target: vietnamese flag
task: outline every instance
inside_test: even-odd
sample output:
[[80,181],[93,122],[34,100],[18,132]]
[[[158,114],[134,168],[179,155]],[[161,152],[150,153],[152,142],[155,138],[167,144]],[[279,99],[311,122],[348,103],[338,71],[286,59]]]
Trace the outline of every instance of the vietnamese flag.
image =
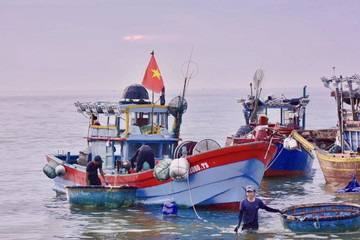
[[152,55],[148,66],[145,73],[142,83],[142,85],[151,90],[154,92],[159,93],[164,87],[163,80],[158,67],[156,61],[154,57],[154,52],[152,52],[151,55]]

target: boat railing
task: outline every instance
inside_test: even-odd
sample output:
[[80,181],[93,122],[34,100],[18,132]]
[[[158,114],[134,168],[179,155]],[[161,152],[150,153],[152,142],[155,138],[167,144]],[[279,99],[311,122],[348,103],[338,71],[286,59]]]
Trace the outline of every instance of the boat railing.
[[90,128],[90,135],[94,137],[117,137],[119,134],[116,126],[109,126],[95,125],[91,125]]
[[303,215],[303,216],[307,215],[311,215],[315,216],[318,214],[320,214],[322,216],[326,216],[327,213],[335,213],[337,217],[338,215],[339,217],[339,212],[345,212],[350,214],[352,213],[356,213],[360,211],[357,209],[351,209],[353,208],[345,209],[340,209],[332,208],[330,209],[323,209],[308,211],[304,210],[301,212],[294,212],[290,214],[293,216],[299,216]]
[[345,120],[344,123],[344,127],[354,128],[358,128],[358,131],[360,126],[360,121]]

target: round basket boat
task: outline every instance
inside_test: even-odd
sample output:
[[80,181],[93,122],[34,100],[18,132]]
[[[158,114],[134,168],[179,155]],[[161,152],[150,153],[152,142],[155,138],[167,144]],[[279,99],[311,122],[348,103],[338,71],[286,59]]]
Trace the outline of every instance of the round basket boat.
[[349,232],[358,231],[360,228],[360,205],[347,203],[317,203],[315,204],[310,204],[298,205],[286,208],[282,210],[281,218],[283,226],[294,232],[321,232],[330,233]]

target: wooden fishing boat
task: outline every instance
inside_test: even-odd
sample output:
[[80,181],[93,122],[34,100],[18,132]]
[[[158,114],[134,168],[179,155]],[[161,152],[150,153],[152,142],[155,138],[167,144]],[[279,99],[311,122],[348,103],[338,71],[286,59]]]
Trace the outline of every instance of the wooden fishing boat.
[[[107,180],[113,186],[127,185],[137,188],[136,195],[136,201],[144,204],[161,204],[174,201],[181,206],[190,207],[194,205],[203,207],[227,209],[238,209],[240,200],[246,197],[245,187],[250,184],[259,186],[264,174],[265,168],[274,156],[277,149],[275,145],[262,140],[228,147],[222,147],[212,139],[205,139],[197,142],[191,141],[182,142],[179,136],[182,117],[186,110],[187,104],[184,95],[173,98],[168,105],[156,105],[149,101],[147,90],[142,85],[137,85],[135,89],[144,94],[129,94],[129,87],[125,90],[121,102],[76,102],[75,104],[79,113],[89,117],[89,129],[88,134],[85,138],[90,148],[77,154],[46,154],[47,164],[44,168],[45,174],[55,182],[53,190],[59,193],[65,193],[65,186],[85,185],[86,164],[99,154],[104,160],[102,167]],[[137,149],[146,144],[153,149],[155,157],[155,169],[143,166],[143,171],[137,172],[131,171],[129,161]],[[170,174],[177,167],[174,163],[181,160],[185,174],[183,179]],[[101,126],[95,122],[95,115]],[[173,128],[168,127],[173,122]],[[188,76],[185,81],[189,80]]]
[[125,186],[75,186],[66,186],[66,193],[67,199],[72,206],[84,207],[89,208],[112,208],[129,207],[133,205],[135,201],[137,188],[133,187]]
[[346,186],[352,179],[350,174],[354,174],[356,178],[360,178],[360,155],[356,152],[352,151],[340,152],[333,152],[337,149],[340,149],[340,147],[335,146],[336,138],[338,135],[338,129],[320,129],[318,130],[309,130],[292,132],[293,137],[299,142],[309,155],[316,155],[323,173],[325,181],[329,184],[340,187],[341,186]]
[[[310,100],[306,94],[306,85],[303,90],[303,96],[298,98],[286,99],[283,97],[280,98],[273,95],[268,95],[262,102],[260,99],[261,85],[258,70],[254,77],[254,84],[256,92],[254,97],[252,93],[252,83],[251,86],[251,95],[246,99],[241,99],[237,101],[242,104],[246,125],[240,127],[236,134],[229,137],[227,137],[225,145],[228,146],[257,140],[258,129],[262,129],[267,128],[267,140],[275,144],[278,149],[274,158],[270,163],[265,172],[264,177],[271,177],[299,175],[305,175],[311,172],[313,162],[314,158],[306,153],[301,146],[295,143],[295,146],[290,148],[284,145],[284,139],[289,137],[292,131],[300,129],[305,129],[305,115],[306,107]],[[279,120],[279,122],[270,122],[275,120]],[[294,141],[289,138],[288,141]]]
[[284,227],[289,229],[294,232],[340,233],[357,231],[360,230],[360,205],[347,203],[319,203],[315,204],[310,204],[298,205],[286,208],[281,215],[281,219]]
[[[336,89],[330,94],[336,98],[338,117],[338,127],[334,129],[306,130],[301,130],[293,133],[293,137],[305,148],[310,155],[316,154],[325,179],[327,183],[337,186],[346,186],[352,180],[351,173],[359,180],[360,175],[360,130],[359,103],[353,94],[349,93],[343,95],[343,92],[352,92],[352,83],[360,83],[360,78],[356,75],[344,78],[340,76],[340,78],[334,77],[330,79],[322,78],[325,86],[330,88],[328,83],[335,83]],[[341,85],[346,82],[350,90],[345,90]],[[344,105],[348,102],[352,104],[349,106]],[[349,99],[345,96],[354,96]]]

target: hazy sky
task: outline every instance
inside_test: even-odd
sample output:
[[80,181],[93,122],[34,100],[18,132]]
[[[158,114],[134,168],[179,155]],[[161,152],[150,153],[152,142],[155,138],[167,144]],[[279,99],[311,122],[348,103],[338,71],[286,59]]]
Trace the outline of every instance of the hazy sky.
[[189,88],[247,88],[257,68],[263,66],[265,72],[264,87],[321,87],[320,76],[332,76],[332,67],[336,66],[336,74],[350,75],[360,72],[360,0],[263,0],[191,0],[105,0],[101,1],[89,0],[0,0],[0,90],[47,90],[108,89],[121,90],[127,85],[141,82],[150,59],[150,52],[154,50],[156,59],[164,80],[165,87],[169,89],[181,89],[183,84],[182,65],[188,60],[193,48],[192,59],[198,66],[198,75],[190,81]]

